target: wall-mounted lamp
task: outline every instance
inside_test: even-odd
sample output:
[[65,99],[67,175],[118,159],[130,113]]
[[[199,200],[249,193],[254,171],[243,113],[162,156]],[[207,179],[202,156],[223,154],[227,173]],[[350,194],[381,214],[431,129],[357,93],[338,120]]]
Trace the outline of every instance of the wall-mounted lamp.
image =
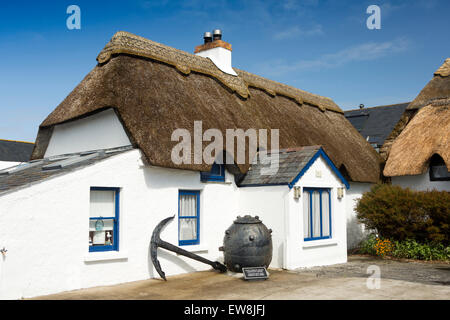
[[301,196],[301,187],[297,186],[295,186],[294,189],[294,199],[299,199]]
[[342,199],[344,195],[344,188],[342,187],[338,187],[337,190],[337,195],[338,199]]

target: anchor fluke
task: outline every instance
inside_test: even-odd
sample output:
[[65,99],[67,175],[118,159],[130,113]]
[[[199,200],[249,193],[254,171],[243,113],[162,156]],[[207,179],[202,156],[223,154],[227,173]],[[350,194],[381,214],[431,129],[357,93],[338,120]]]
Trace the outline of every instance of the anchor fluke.
[[175,215],[174,216],[163,219],[155,228],[152,234],[150,247],[151,259],[154,266],[159,275],[166,281],[165,273],[162,271],[161,266],[157,258],[157,249],[162,248],[201,262],[205,263],[211,266],[215,269],[225,273],[227,269],[226,266],[217,261],[214,262],[193,253],[185,250],[169,243],[160,239],[160,234],[162,230],[170,221],[174,219]]

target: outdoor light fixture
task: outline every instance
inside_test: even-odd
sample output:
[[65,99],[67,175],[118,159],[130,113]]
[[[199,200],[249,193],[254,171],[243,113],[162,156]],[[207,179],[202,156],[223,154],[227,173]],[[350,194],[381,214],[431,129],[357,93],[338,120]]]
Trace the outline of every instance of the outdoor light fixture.
[[342,199],[344,195],[344,189],[343,187],[339,187],[338,189],[337,187],[337,195],[338,199]]
[[294,188],[294,199],[299,199],[301,196],[301,187],[297,186],[295,187]]

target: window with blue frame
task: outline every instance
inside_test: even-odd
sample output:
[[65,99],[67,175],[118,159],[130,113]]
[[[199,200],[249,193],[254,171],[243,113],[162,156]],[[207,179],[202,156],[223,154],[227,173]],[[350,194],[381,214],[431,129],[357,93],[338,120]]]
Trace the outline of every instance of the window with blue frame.
[[95,187],[91,187],[90,192],[89,232],[89,252],[104,251],[111,251],[118,250],[119,230],[119,198],[120,190],[119,188]]
[[200,236],[199,232],[200,228],[200,191],[189,191],[179,190],[179,198],[178,215],[179,221],[178,225],[179,235],[179,245],[194,245],[200,243]]
[[332,234],[331,203],[331,190],[327,188],[303,188],[303,220],[304,240],[307,241],[331,238]]
[[210,172],[200,172],[202,182],[213,181],[217,181],[224,182],[225,180],[225,168],[224,164],[220,164],[214,163],[211,168]]

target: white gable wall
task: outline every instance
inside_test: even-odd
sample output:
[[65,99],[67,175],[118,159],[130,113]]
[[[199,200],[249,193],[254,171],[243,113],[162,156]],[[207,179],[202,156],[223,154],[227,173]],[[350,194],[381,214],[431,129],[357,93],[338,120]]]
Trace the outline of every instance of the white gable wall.
[[130,141],[123,127],[113,109],[106,110],[85,118],[58,125],[55,126],[46,151],[44,157],[48,157],[56,155],[111,148],[131,145]]
[[[298,200],[294,199],[294,189],[292,189],[288,195],[288,209],[287,224],[289,228],[287,232],[287,260],[286,264],[288,269],[343,263],[347,261],[346,217],[345,206],[347,196],[345,186],[331,169],[323,158],[319,157],[304,174],[303,177],[294,185],[302,188],[306,187],[331,188],[332,238],[328,239],[308,241],[304,241],[303,228],[303,192]],[[344,187],[344,196],[341,200],[337,198],[337,187]]]

